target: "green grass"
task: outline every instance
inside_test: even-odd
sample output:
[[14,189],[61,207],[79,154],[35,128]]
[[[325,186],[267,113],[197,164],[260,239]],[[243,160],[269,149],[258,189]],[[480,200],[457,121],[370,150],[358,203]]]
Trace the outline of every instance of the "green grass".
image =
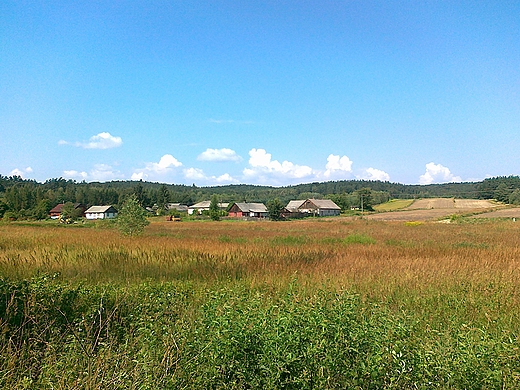
[[64,229],[51,226],[0,225],[0,388],[13,389],[127,389],[351,389],[516,389],[520,387],[520,307],[518,241],[520,224],[504,221],[470,224],[422,223],[420,227],[370,221],[328,222],[297,221],[280,223],[153,223],[140,238],[123,238],[111,229]]
[[375,211],[380,212],[386,212],[399,210],[410,206],[414,201],[413,199],[393,199],[385,203],[377,205],[373,207]]

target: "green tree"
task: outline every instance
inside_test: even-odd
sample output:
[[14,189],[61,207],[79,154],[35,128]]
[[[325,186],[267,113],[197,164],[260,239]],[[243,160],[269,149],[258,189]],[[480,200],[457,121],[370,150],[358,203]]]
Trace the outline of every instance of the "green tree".
[[49,211],[52,209],[50,201],[46,199],[41,199],[38,203],[36,207],[32,210],[32,214],[35,219],[42,220],[47,218],[49,214]]
[[71,202],[66,202],[63,206],[61,212],[61,218],[64,220],[68,220],[73,221],[81,217],[82,211],[82,210],[78,208],[78,209],[75,208],[73,203]]
[[146,212],[141,206],[135,194],[132,194],[124,201],[121,209],[118,215],[117,224],[119,231],[126,236],[135,236],[141,234],[149,223],[146,217]]
[[215,221],[219,221],[220,220],[221,212],[220,210],[219,203],[217,195],[213,195],[211,199],[209,210],[209,214],[211,219]]
[[5,212],[6,213],[9,209],[9,208],[7,204],[1,199],[0,200],[0,219],[3,218]]
[[275,199],[268,202],[267,205],[268,215],[269,219],[273,220],[274,221],[278,221],[282,219],[282,211],[284,208],[284,206],[278,198],[275,198]]
[[509,204],[518,205],[520,205],[520,189],[516,189],[510,194],[509,199]]
[[373,201],[372,190],[369,188],[365,187],[355,191],[354,193],[359,199],[359,205],[362,211],[372,211],[373,209]]

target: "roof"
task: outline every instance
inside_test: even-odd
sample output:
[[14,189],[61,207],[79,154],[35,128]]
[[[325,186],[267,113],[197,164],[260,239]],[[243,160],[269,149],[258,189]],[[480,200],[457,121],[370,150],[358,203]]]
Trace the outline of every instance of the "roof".
[[[209,208],[207,209],[209,209],[211,202],[212,201],[203,201],[188,207],[191,209]],[[222,203],[218,202],[219,208],[227,208],[229,204],[230,203]]]
[[239,209],[243,212],[250,212],[265,213],[268,211],[267,210],[266,206],[262,203],[246,203],[242,202],[240,203],[235,203]]
[[[65,204],[64,203],[60,203],[50,210],[49,213],[61,213],[63,208]],[[85,207],[80,203],[74,203],[73,205],[74,209],[82,208],[84,211]]]
[[52,213],[61,213],[62,209],[64,205],[63,203],[57,205],[48,212]]
[[298,211],[299,207],[306,201],[304,200],[292,200],[287,204],[286,209],[292,212],[294,212]]
[[321,200],[315,199],[308,199],[310,203],[311,201],[317,208],[322,209],[330,209],[341,210],[341,208],[332,201],[333,200],[327,199],[319,199]]
[[117,210],[111,206],[92,206],[84,213],[104,213],[112,209],[117,212]]

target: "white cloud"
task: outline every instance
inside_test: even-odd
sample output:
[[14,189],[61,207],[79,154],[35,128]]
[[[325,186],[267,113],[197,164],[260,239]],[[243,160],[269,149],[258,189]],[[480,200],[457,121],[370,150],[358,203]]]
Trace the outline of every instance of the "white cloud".
[[238,180],[234,179],[232,176],[227,173],[219,176],[206,176],[202,169],[196,168],[186,168],[183,172],[186,179],[192,180],[196,180],[200,183],[207,184],[221,184],[238,183]]
[[96,164],[88,173],[84,171],[71,170],[67,170],[63,171],[63,178],[78,180],[83,181],[83,180],[91,182],[95,181],[104,182],[108,181],[124,179],[124,175],[119,171],[115,169],[111,166],[106,164]]
[[365,173],[366,174],[362,177],[367,180],[387,181],[391,180],[389,174],[381,170],[373,168],[369,167],[371,168],[366,169]]
[[57,143],[60,145],[72,145],[86,149],[108,149],[117,147],[121,146],[123,142],[121,137],[113,136],[107,132],[102,132],[98,134],[91,137],[88,142],[79,142],[71,143],[65,140],[61,140]]
[[87,180],[88,176],[89,176],[87,172],[83,171],[81,172],[74,170],[67,170],[63,172],[63,177],[65,178],[78,180]]
[[227,161],[241,161],[241,156],[237,155],[235,151],[227,148],[217,149],[213,149],[209,148],[201,154],[196,158],[200,161],[224,162]]
[[459,182],[463,180],[458,176],[454,176],[447,167],[445,167],[440,164],[436,164],[432,162],[427,164],[426,165],[426,170],[425,174],[421,175],[419,179],[419,184],[430,184],[434,183],[455,182]]
[[254,148],[249,151],[250,158],[249,161],[251,168],[245,168],[243,171],[244,176],[251,178],[257,177],[261,181],[268,181],[270,177],[275,178],[298,179],[309,177],[314,174],[311,167],[294,164],[288,161],[283,161],[281,164],[279,161],[271,159],[271,154],[267,153],[264,149],[258,149]]
[[352,166],[353,162],[346,156],[342,156],[330,154],[327,159],[326,170],[323,175],[327,178],[341,176],[345,177],[347,173],[348,174],[352,172]]
[[145,168],[140,169],[136,169],[133,173],[131,177],[132,180],[158,179],[162,179],[169,174],[174,173],[174,169],[182,166],[183,164],[170,154],[165,154],[160,158],[159,163],[151,162],[145,164]]
[[232,177],[232,176],[227,173],[224,174],[215,178],[215,181],[218,183],[238,183],[238,181]]
[[201,180],[206,179],[206,177],[201,169],[195,168],[189,168],[184,170],[184,176],[188,179],[197,180]]
[[140,171],[142,172],[134,172],[131,176],[131,180],[135,181],[139,181],[145,179],[145,177],[144,172]]
[[32,173],[33,171],[34,170],[30,167],[28,167],[26,168],[21,170],[21,169],[16,168],[12,170],[9,174],[9,176],[18,176],[24,178],[27,173]]

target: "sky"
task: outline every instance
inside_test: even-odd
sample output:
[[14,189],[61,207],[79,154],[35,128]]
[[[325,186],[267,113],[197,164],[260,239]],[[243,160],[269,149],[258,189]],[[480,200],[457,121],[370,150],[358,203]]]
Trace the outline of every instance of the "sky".
[[138,180],[202,186],[245,184],[280,186],[319,181],[365,179],[410,184],[479,181],[489,177],[520,175],[520,1],[367,0],[165,1],[73,1],[3,0],[0,4],[0,174],[42,181],[60,177],[82,181]]

